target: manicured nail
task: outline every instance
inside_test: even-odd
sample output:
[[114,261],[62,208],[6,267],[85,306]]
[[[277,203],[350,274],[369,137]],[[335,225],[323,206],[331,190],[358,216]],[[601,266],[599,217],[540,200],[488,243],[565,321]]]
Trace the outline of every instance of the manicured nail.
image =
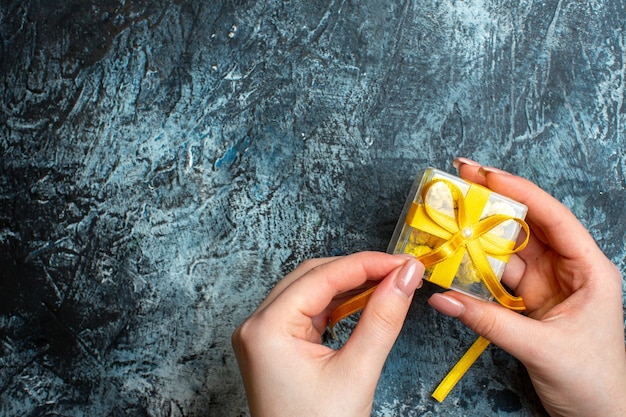
[[457,157],[453,162],[453,167],[458,170],[462,165],[479,166],[481,166],[481,164],[473,160],[463,157]]
[[422,277],[424,273],[424,267],[422,263],[413,258],[408,260],[402,267],[398,273],[395,282],[396,287],[404,294],[409,297],[413,294],[416,289],[421,287],[423,282]]
[[435,309],[441,313],[448,316],[453,317],[459,317],[463,312],[465,308],[464,305],[457,300],[444,294],[440,293],[435,293],[429,298],[428,303]]
[[478,172],[480,176],[486,177],[487,173],[496,173],[501,174],[512,175],[508,172],[494,167],[488,167],[484,166],[479,168]]

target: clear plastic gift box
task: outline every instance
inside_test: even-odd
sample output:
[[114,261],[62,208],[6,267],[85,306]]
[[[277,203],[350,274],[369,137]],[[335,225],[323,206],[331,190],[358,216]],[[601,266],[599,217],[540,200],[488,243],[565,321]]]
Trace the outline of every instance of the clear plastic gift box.
[[[430,212],[436,212],[438,216],[444,215],[455,220],[459,214],[459,199],[464,198],[460,206],[474,205],[473,209],[477,214],[480,209],[480,220],[493,215],[503,215],[523,220],[527,212],[526,206],[509,198],[493,192],[477,184],[473,184],[458,177],[434,168],[429,167],[419,173],[412,186],[389,245],[387,252],[397,254],[402,253],[411,254],[419,258],[446,243],[447,238],[428,232],[429,227],[421,228],[419,219],[414,217],[415,210],[427,205]],[[494,297],[481,278],[481,274],[467,252],[464,250],[460,263],[448,288],[488,301]],[[512,219],[498,222],[496,226],[491,228],[483,237],[490,241],[504,239],[512,250],[521,229],[521,223]],[[499,281],[507,264],[508,256],[487,255],[488,263]],[[480,187],[479,192],[485,196],[480,203],[483,207],[476,207],[476,198],[468,202],[466,198],[470,187]],[[424,279],[442,285],[433,275],[436,265],[427,265]],[[463,196],[454,196],[453,190],[458,190]],[[427,187],[427,193],[423,196],[424,187]],[[409,220],[406,216],[412,216]]]

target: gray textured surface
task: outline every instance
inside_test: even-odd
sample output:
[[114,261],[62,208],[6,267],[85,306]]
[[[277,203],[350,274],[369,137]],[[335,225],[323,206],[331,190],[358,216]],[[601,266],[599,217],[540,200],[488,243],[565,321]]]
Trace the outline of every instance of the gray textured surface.
[[[359,1],[101,1],[1,1],[0,15],[0,185],[0,415],[64,415],[237,416],[248,414],[229,336],[281,276],[306,257],[385,249],[414,174],[427,164],[451,171],[452,158],[461,154],[530,177],[566,203],[591,230],[608,256],[626,272],[625,230],[626,176],[625,136],[626,12],[623,1]],[[375,403],[374,416],[459,415],[543,415],[523,368],[504,352],[491,347],[441,406],[429,398],[432,388],[475,337],[460,324],[436,314],[424,304],[430,286],[416,298],[404,330],[384,370]]]

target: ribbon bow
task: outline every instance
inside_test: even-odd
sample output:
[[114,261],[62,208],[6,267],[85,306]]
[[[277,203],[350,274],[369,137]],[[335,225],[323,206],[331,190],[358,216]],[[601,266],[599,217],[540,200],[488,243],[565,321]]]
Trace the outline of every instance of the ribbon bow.
[[[525,247],[529,238],[529,229],[524,220],[503,214],[495,214],[482,219],[480,217],[491,193],[488,189],[476,184],[470,184],[466,195],[453,183],[444,179],[435,179],[424,185],[421,191],[421,203],[412,203],[405,221],[407,225],[445,240],[441,245],[428,252],[417,257],[426,267],[432,267],[432,272],[428,280],[445,288],[450,288],[466,252],[482,282],[497,301],[507,308],[522,312],[525,308],[522,298],[511,295],[501,284],[489,261],[488,256],[506,262],[511,254],[517,253]],[[433,393],[433,397],[441,402],[459,380],[491,342],[480,336],[444,379]],[[362,309],[377,286],[374,286],[343,303],[332,312],[329,326],[332,334],[335,323]],[[443,183],[450,191],[453,204],[456,208],[454,218],[428,205],[426,196],[436,183]],[[515,243],[489,232],[508,221],[516,221],[526,233],[526,239],[515,248]]]

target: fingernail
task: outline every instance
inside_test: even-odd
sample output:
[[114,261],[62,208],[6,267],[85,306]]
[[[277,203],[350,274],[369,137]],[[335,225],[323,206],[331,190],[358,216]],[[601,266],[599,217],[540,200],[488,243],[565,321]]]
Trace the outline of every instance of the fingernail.
[[465,308],[464,305],[457,300],[444,294],[439,293],[435,293],[429,298],[428,303],[436,310],[445,315],[456,318],[460,316],[463,312]]
[[481,166],[481,164],[473,160],[463,157],[457,157],[453,162],[453,167],[458,170],[462,165],[479,166]]
[[421,287],[422,283],[422,278],[424,271],[424,267],[422,263],[413,258],[408,260],[402,267],[398,273],[395,282],[396,287],[409,298],[417,288]]
[[501,174],[512,175],[508,172],[494,167],[488,167],[484,166],[479,168],[478,172],[480,176],[486,177],[487,173],[496,173]]

